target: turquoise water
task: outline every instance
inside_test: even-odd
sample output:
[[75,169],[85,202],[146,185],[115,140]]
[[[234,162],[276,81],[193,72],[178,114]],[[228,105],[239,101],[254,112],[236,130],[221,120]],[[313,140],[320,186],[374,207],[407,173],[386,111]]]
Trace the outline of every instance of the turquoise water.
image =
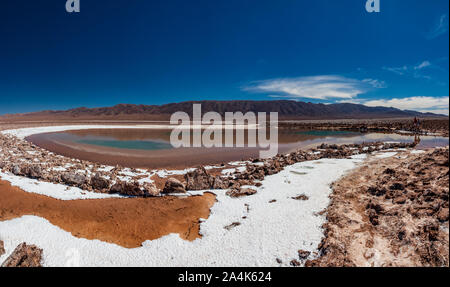
[[173,148],[171,144],[153,141],[148,141],[126,140],[116,140],[110,139],[112,140],[100,139],[81,139],[76,141],[78,143],[93,145],[108,147],[124,149],[145,150],[162,150],[169,149]]

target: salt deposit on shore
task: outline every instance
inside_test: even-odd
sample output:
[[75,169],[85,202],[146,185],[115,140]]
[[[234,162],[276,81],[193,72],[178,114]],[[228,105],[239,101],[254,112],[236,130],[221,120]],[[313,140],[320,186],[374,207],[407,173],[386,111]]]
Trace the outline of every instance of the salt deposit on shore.
[[25,191],[30,193],[34,193],[48,196],[54,198],[62,200],[92,199],[115,198],[119,198],[123,196],[115,194],[105,194],[93,192],[86,191],[76,187],[71,187],[61,184],[56,184],[37,180],[5,173],[0,171],[0,179],[10,182],[12,186],[16,186]]
[[[48,266],[63,266],[70,264],[85,266],[280,266],[288,266],[290,261],[297,258],[299,249],[315,251],[323,235],[321,226],[325,220],[324,216],[317,214],[328,206],[331,183],[364,160],[359,155],[357,159],[327,159],[298,163],[287,167],[279,173],[265,178],[260,187],[253,187],[259,191],[250,197],[234,198],[227,197],[224,191],[213,191],[217,196],[217,203],[212,207],[210,218],[200,224],[203,237],[192,242],[183,241],[176,233],[151,241],[146,241],[141,248],[129,249],[96,240],[79,239],[51,224],[43,218],[28,216],[0,223],[0,239],[5,242],[5,247],[8,255],[15,246],[25,241],[29,244],[35,244],[44,250],[43,265]],[[302,194],[310,198],[305,201],[292,199]],[[307,173],[303,175],[290,172],[300,170]],[[276,259],[282,260],[281,265]]]

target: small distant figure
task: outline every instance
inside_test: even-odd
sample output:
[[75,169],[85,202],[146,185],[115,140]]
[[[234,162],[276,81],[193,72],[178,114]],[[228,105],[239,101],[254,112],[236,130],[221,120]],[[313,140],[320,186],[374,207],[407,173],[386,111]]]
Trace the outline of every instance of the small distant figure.
[[416,117],[414,117],[413,124],[413,131],[415,132],[419,132],[420,130],[420,119],[419,119]]

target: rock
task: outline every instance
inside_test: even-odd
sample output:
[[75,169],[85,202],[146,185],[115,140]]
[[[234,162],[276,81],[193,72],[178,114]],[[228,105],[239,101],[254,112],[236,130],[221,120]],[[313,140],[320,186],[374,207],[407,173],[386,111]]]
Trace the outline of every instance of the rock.
[[233,229],[233,228],[241,225],[241,223],[239,222],[235,222],[231,223],[231,224],[224,227],[224,229],[229,230]]
[[282,264],[282,260],[278,258],[276,258],[276,262],[280,264]]
[[4,242],[0,240],[0,255],[1,257],[4,253],[5,255]]
[[404,204],[406,202],[407,198],[407,197],[403,195],[398,197],[397,197],[393,199],[393,203],[398,204]]
[[369,221],[375,226],[379,225],[379,221],[378,216],[375,210],[373,209],[369,209],[368,212]]
[[376,196],[381,196],[385,195],[387,191],[382,187],[376,187],[372,186],[368,188],[367,191],[369,193]]
[[16,248],[13,252],[5,261],[2,265],[2,267],[41,267],[42,249],[40,249],[34,245],[28,245],[25,243],[23,243],[16,247]]
[[395,170],[391,169],[392,168],[387,168],[386,170],[385,168],[384,174],[388,174],[391,175],[395,174]]
[[109,191],[110,195],[111,194],[121,193],[123,189],[124,185],[122,182],[119,181],[117,182],[113,185],[111,187]]
[[137,182],[125,182],[124,185],[123,189],[121,193],[122,195],[133,196],[137,196],[137,197],[141,196],[145,196],[145,192],[141,189],[139,183]]
[[22,173],[21,174],[21,169],[19,165],[15,165],[11,168],[11,172],[15,175],[21,175]]
[[219,176],[216,176],[213,181],[212,189],[216,189],[220,190],[227,189],[229,186],[229,181],[227,179],[223,179]]
[[160,190],[152,183],[144,183],[143,188],[146,195],[149,196],[154,197],[160,195]]
[[40,166],[38,165],[27,165],[18,169],[20,169],[20,171],[19,173],[29,178],[37,179],[42,177],[42,171]]
[[66,172],[61,175],[61,178],[63,182],[69,185],[78,186],[80,186],[87,183],[88,181],[86,176],[84,175],[78,174],[74,172]]
[[391,185],[390,188],[392,190],[404,190],[404,185],[400,183],[395,183]]
[[449,220],[449,209],[448,207],[446,208],[441,208],[437,215],[438,220],[441,222],[445,222]]
[[112,186],[109,190],[109,193],[112,194],[118,193],[122,195],[129,196],[142,197],[146,196],[146,192],[140,188],[140,186],[138,182],[126,182],[118,181],[117,183]]
[[186,189],[183,183],[182,183],[178,180],[174,178],[170,178],[166,181],[163,191],[162,189],[162,193],[185,193],[186,191]]
[[90,182],[91,186],[96,190],[104,190],[109,188],[110,184],[109,180],[106,179],[102,177],[98,174],[95,174],[95,175],[91,177]]
[[291,266],[296,267],[301,266],[301,263],[297,260],[295,259],[291,261],[290,264]]
[[256,193],[257,193],[257,191],[253,189],[247,188],[241,188],[237,189],[231,189],[230,191],[226,192],[226,196],[227,195],[231,197],[239,197],[252,195]]
[[202,167],[190,172],[189,172],[185,174],[186,186],[186,190],[205,190],[210,189],[213,187],[215,179],[211,176],[208,173],[204,167]]
[[310,256],[311,252],[309,251],[302,250],[298,250],[299,258],[303,260],[305,260]]
[[295,197],[291,197],[293,198],[291,199],[304,201],[309,200],[309,197],[303,194]]
[[398,238],[401,242],[406,236],[406,230],[403,229],[399,231],[397,235]]
[[439,234],[439,230],[440,228],[437,222],[432,221],[428,221],[423,224],[423,234],[427,237],[425,238],[431,241],[436,241],[438,238]]

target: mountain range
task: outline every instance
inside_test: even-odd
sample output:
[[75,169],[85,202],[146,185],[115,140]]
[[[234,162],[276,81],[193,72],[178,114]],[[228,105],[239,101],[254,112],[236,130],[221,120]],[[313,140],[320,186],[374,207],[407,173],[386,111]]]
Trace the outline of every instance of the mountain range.
[[227,112],[278,112],[280,119],[296,119],[300,120],[323,119],[365,119],[384,118],[425,117],[442,117],[444,116],[431,113],[424,113],[387,107],[370,107],[358,104],[343,103],[335,104],[319,104],[284,100],[281,101],[193,101],[160,105],[149,105],[119,104],[111,107],[91,108],[84,107],[61,111],[45,111],[22,114],[9,114],[0,117],[0,119],[7,120],[21,119],[26,120],[128,120],[168,120],[173,113],[180,111],[185,112],[192,116],[192,108],[194,103],[198,103],[202,105],[202,113],[213,111],[220,113],[222,116]]

